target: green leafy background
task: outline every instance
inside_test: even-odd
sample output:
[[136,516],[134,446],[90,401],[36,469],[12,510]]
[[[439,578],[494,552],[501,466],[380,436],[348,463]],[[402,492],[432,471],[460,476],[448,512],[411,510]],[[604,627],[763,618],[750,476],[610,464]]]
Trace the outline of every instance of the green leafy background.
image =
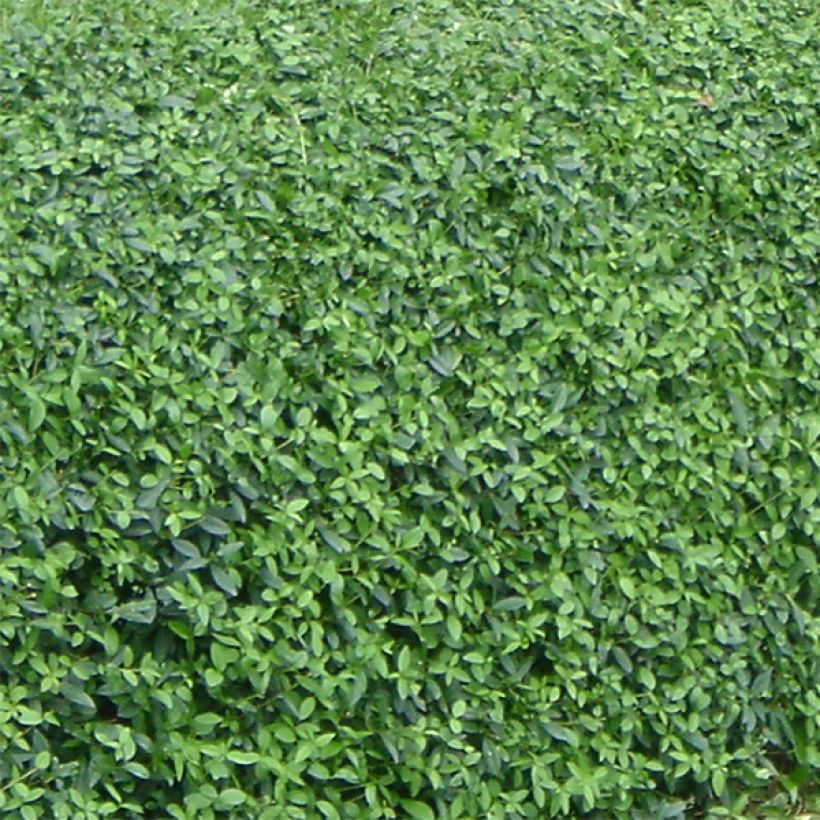
[[774,792],[794,800],[818,773],[819,312],[817,307],[819,22],[815,2],[626,0],[193,2],[6,2],[0,23],[0,811],[11,817],[487,818],[745,816]]

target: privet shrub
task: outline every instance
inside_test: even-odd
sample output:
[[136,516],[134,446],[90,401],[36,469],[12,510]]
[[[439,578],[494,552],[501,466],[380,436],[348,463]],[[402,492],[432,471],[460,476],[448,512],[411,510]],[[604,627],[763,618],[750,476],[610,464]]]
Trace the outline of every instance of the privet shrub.
[[14,3],[5,0],[0,55],[0,809],[9,817],[474,818],[742,816],[774,791],[794,796],[818,774],[818,689],[818,228],[817,11],[814,3],[541,0],[483,3],[454,0]]

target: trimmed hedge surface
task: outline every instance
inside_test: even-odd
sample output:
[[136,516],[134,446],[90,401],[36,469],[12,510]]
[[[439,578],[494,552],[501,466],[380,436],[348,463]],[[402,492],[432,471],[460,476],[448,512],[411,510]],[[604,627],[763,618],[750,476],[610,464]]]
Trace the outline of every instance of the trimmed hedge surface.
[[765,794],[795,795],[818,775],[820,344],[818,340],[818,17],[814,2],[578,0],[474,3],[465,0],[4,3],[0,30],[0,812],[17,817],[477,818],[746,816]]

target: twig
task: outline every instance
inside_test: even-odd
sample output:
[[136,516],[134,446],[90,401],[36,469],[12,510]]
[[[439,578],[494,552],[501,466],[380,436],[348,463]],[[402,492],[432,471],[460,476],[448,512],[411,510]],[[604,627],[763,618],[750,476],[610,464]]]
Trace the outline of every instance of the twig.
[[299,136],[302,160],[305,167],[308,164],[306,146],[304,135],[304,131],[298,112],[293,108],[293,116]]
[[5,784],[0,785],[0,793],[4,792],[8,789],[22,782],[33,775],[39,770],[36,769],[30,769],[29,771]]

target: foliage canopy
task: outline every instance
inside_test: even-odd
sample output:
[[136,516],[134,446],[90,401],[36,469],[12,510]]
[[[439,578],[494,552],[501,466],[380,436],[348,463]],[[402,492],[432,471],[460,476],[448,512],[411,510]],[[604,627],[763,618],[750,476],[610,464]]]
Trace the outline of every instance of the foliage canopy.
[[770,785],[793,792],[818,775],[818,467],[818,82],[817,10],[811,1],[498,0],[84,3],[4,4],[0,67],[0,811],[19,817],[454,817],[681,817],[699,809],[739,818]]

